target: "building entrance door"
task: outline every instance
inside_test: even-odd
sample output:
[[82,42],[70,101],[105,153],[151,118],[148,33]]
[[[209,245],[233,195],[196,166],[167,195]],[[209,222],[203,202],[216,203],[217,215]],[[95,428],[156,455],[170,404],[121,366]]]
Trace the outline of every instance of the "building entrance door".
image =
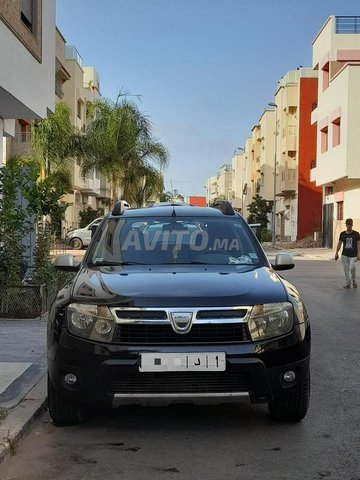
[[328,248],[333,248],[333,219],[334,205],[332,202],[331,204],[327,204],[323,205],[323,247]]

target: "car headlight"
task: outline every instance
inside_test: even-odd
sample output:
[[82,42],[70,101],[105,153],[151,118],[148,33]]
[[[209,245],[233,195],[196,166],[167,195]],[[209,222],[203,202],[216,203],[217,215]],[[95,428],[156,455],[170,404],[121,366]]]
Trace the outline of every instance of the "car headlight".
[[81,304],[72,303],[67,308],[67,323],[69,331],[75,335],[84,338],[97,341],[111,343],[115,329],[115,323],[108,307],[104,306]]
[[288,302],[279,303],[256,305],[253,308],[248,321],[249,330],[253,341],[271,338],[281,336],[290,332],[293,327],[293,308],[292,304]]

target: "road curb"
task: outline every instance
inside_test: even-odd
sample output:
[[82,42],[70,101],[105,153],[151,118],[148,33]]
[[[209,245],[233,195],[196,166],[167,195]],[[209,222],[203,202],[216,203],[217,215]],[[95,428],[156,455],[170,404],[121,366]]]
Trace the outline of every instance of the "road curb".
[[4,461],[7,456],[14,455],[19,441],[28,431],[33,422],[45,411],[47,404],[47,386],[46,375],[44,375],[34,387],[29,392],[17,406],[12,409],[4,420],[0,425],[0,464]]

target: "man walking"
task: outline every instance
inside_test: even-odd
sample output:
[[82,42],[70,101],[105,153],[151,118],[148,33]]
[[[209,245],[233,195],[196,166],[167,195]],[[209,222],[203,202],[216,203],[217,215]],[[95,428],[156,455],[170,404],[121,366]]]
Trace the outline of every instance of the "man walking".
[[342,288],[350,288],[352,281],[353,288],[357,288],[356,275],[356,266],[355,262],[360,259],[360,234],[352,229],[353,225],[353,220],[349,218],[345,221],[346,229],[340,233],[339,240],[336,248],[335,259],[337,261],[339,257],[338,253],[342,245],[343,247],[341,256],[341,260],[346,280],[346,285]]

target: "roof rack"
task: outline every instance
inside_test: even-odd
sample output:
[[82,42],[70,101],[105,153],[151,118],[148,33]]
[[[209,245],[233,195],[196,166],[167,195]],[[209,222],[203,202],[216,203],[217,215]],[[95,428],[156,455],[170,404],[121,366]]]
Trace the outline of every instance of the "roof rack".
[[153,207],[172,206],[191,206],[191,205],[185,202],[177,201],[169,201],[167,202],[155,202],[149,206]]
[[117,201],[116,201],[115,205],[112,211],[112,215],[114,216],[118,216],[123,214],[125,210],[129,209],[130,207],[129,203],[124,200],[119,200]]
[[235,215],[235,212],[230,202],[228,201],[224,201],[220,200],[222,201],[215,201],[211,206],[212,208],[216,208],[220,210],[225,215]]

